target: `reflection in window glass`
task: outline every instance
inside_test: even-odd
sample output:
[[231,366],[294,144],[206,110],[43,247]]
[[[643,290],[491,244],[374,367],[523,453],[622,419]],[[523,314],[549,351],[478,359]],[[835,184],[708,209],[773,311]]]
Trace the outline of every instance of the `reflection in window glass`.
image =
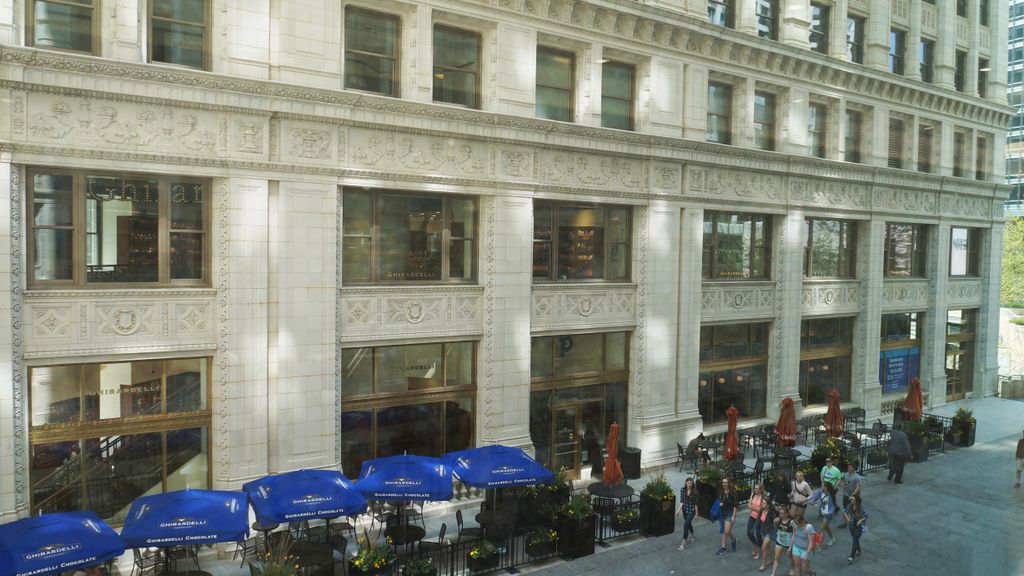
[[32,215],[33,229],[33,277],[37,280],[71,280],[73,276],[73,183],[71,175],[55,174],[33,174],[33,211]]
[[724,411],[732,404],[740,410],[741,418],[756,418],[765,415],[765,376],[767,369],[767,323],[727,324],[701,327],[700,338],[700,371],[698,381],[698,402],[705,425],[727,420]]
[[436,25],[434,29],[433,40],[433,101],[458,104],[471,108],[479,108],[478,96],[477,98],[480,35],[472,32]]
[[459,342],[444,345],[445,362],[445,384],[452,387],[459,386],[471,386],[474,381],[474,347],[472,342]]
[[152,6],[151,33],[151,57],[154,62],[161,62],[202,69],[205,61],[205,0],[151,0]]
[[397,17],[366,10],[351,6],[345,6],[345,88],[360,90],[395,96],[397,85],[397,53],[399,22]]
[[628,278],[630,255],[630,209],[625,207],[585,205],[554,204],[534,202],[534,249],[533,276],[535,280],[619,280]]
[[754,144],[756,148],[767,150],[775,150],[775,116],[776,112],[775,95],[763,92],[756,92],[754,99]]
[[373,393],[373,348],[346,348],[341,351],[342,379],[342,397],[354,396]]
[[552,361],[553,355],[553,337],[547,336],[543,337],[535,337],[531,339],[531,378],[544,378],[553,376],[553,365]]
[[770,248],[768,225],[771,217],[745,214],[706,211],[704,217],[704,231],[702,253],[702,275],[706,278],[766,278],[768,274],[768,252]]
[[819,4],[811,3],[810,7],[811,11],[811,21],[809,37],[809,50],[827,55],[829,46],[828,41],[830,22],[830,7]]
[[377,368],[376,393],[401,392],[439,387],[444,385],[444,369],[442,352],[443,344],[424,344],[376,348]]
[[885,248],[886,252],[885,275],[893,277],[925,277],[925,232],[926,228],[922,225],[887,223],[886,228]]
[[854,251],[855,243],[854,232],[856,224],[848,221],[819,219],[806,219],[804,229],[804,277],[824,277],[853,278],[855,264]]
[[569,122],[573,121],[573,92],[574,54],[546,47],[540,46],[537,50],[536,95],[536,117]]
[[602,66],[602,82],[601,121],[603,127],[629,130],[633,130],[633,86],[635,71],[634,66],[618,62],[605,62]]
[[604,356],[603,351],[603,334],[577,334],[573,335],[556,336],[554,340],[555,348],[555,376],[561,376],[597,372],[602,369]]
[[726,144],[731,144],[732,91],[732,85],[711,82],[708,87],[707,124],[706,141]]
[[734,26],[733,19],[733,12],[734,0],[708,0],[707,11],[708,9],[708,19],[711,24],[731,28]]
[[92,0],[30,0],[33,18],[31,30],[33,34],[32,45],[39,47],[91,52],[93,45],[93,13]]
[[86,251],[87,276],[90,282],[154,282],[158,280],[159,184],[154,180],[135,180],[100,177],[88,177],[86,193],[86,234],[96,237],[95,249]]
[[952,227],[951,232],[950,261],[950,276],[977,276],[978,270],[979,231],[975,229]]

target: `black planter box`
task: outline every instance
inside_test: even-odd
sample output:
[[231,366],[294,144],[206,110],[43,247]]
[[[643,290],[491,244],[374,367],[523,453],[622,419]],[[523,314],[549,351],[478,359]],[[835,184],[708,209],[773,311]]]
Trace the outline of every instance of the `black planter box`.
[[635,517],[627,521],[620,521],[616,518],[613,517],[611,521],[611,528],[617,532],[628,532],[637,529],[639,522],[639,518]]
[[868,451],[866,458],[868,465],[873,466],[883,466],[887,463],[888,459],[888,455],[884,453],[879,454],[879,453],[872,451]]
[[666,500],[641,496],[640,509],[640,531],[647,535],[660,536],[673,533],[675,526],[675,507],[676,499],[674,494],[670,499]]
[[349,576],[374,576],[386,573],[391,570],[391,565],[377,569],[362,570],[350,562],[348,564],[348,568],[347,572]]
[[532,543],[534,544],[527,543],[525,547],[526,553],[532,557],[548,556],[554,554],[557,545],[557,541],[549,541],[547,542]]
[[466,558],[467,566],[471,572],[482,572],[492,570],[497,567],[499,560],[499,554],[496,553],[486,558],[472,558],[467,554]]
[[976,425],[968,423],[961,425],[961,431],[960,440],[958,444],[959,446],[968,447],[973,446],[975,442]]
[[928,446],[923,437],[915,434],[908,435],[914,462],[925,462],[928,458]]
[[591,515],[583,519],[576,519],[563,516],[559,518],[556,529],[559,535],[558,550],[560,554],[574,559],[593,554],[595,541],[595,516]]
[[698,510],[698,514],[702,517],[710,520],[710,511],[714,502],[717,497],[716,492],[716,487],[706,484],[698,482],[696,485]]

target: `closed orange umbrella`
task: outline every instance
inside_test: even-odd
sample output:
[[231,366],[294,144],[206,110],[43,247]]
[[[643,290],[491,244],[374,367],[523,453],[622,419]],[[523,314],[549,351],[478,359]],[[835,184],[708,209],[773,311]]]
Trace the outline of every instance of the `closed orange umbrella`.
[[780,415],[777,423],[776,430],[778,438],[778,445],[781,447],[792,447],[796,445],[797,429],[794,402],[792,398],[787,397],[782,400]]
[[728,427],[725,439],[725,458],[731,460],[735,458],[739,452],[736,430],[739,411],[735,406],[730,406],[725,412],[728,419]]
[[919,378],[913,378],[911,381],[909,391],[904,403],[904,411],[908,418],[912,420],[920,420],[923,413],[923,400],[921,388],[921,384]]
[[829,437],[837,437],[842,435],[844,430],[844,421],[840,405],[840,392],[834,387],[829,394],[828,408],[825,415],[824,424],[826,432]]
[[612,422],[606,444],[607,452],[607,460],[605,464],[602,476],[602,482],[606,485],[610,485],[624,482],[624,476],[618,458],[619,428],[616,422]]

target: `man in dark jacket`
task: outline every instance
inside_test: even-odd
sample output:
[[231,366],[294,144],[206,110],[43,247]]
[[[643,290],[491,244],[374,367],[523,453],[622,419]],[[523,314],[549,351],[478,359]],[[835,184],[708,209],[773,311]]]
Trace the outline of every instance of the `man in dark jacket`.
[[893,480],[894,475],[896,484],[902,483],[902,477],[904,468],[906,461],[912,457],[912,453],[908,437],[902,430],[902,423],[896,423],[891,432],[888,450],[890,460],[887,480]]

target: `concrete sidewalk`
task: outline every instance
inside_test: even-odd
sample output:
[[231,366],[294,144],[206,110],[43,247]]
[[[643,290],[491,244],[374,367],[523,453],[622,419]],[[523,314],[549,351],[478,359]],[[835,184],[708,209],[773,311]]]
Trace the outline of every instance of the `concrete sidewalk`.
[[[925,463],[907,465],[903,485],[886,483],[884,470],[866,475],[863,492],[871,530],[862,537],[863,556],[851,565],[846,564],[851,539],[848,531],[832,528],[837,537],[835,545],[816,554],[811,567],[822,576],[834,574],[902,576],[964,575],[1024,576],[1024,490],[1013,488],[1014,450],[1024,428],[1024,402],[991,398],[954,404],[928,412],[951,417],[961,403],[973,409],[979,423],[975,446],[932,456]],[[574,574],[640,576],[690,573],[724,575],[757,574],[758,562],[750,558],[752,546],[745,536],[745,516],[738,516],[736,531],[738,550],[723,556],[715,556],[719,543],[718,524],[696,519],[697,542],[682,553],[676,549],[681,540],[682,520],[678,520],[675,534],[657,538],[635,537],[613,540],[608,548],[597,547],[597,554],[572,561],[553,560],[546,564],[522,566],[522,572],[550,576]],[[202,558],[202,568],[215,576],[247,576],[248,570],[231,561],[227,559]],[[440,514],[427,512],[427,538],[435,537],[444,521],[453,540],[457,531],[453,507]],[[693,470],[662,469],[676,491]],[[629,483],[639,489],[657,470]],[[808,515],[817,526],[817,514],[812,512]]]

